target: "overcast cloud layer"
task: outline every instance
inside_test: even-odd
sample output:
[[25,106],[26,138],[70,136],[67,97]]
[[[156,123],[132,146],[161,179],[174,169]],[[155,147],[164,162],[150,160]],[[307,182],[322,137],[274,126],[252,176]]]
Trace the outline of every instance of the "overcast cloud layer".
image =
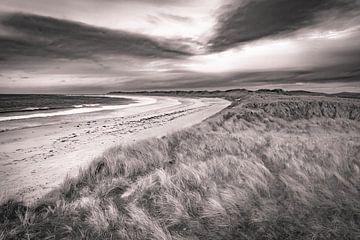
[[1,0],[0,8],[0,93],[21,92],[79,92],[88,93],[118,90],[183,89],[274,88],[299,89],[328,92],[360,91],[360,2],[356,0],[260,0],[228,1],[214,0],[203,1],[157,0],[96,0],[62,1],[36,0],[31,1],[15,0]]

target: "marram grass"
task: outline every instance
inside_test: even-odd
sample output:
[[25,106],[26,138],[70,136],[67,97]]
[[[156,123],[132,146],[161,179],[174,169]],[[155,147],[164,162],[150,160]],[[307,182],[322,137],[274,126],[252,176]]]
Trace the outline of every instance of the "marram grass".
[[160,139],[150,139],[128,146],[117,146],[106,152],[75,178],[66,180],[63,185],[33,205],[26,206],[15,200],[3,199],[0,209],[0,239],[180,239],[358,239],[360,235],[360,140],[359,103],[355,101],[335,100],[328,98],[315,98],[306,102],[300,97],[251,96],[235,101],[231,107],[198,125]]

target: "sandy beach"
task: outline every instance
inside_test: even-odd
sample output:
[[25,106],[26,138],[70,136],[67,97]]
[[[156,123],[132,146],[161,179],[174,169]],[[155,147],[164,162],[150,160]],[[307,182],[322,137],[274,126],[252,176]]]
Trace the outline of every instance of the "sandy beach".
[[108,148],[120,144],[129,144],[145,138],[160,137],[170,133],[190,126],[200,122],[228,106],[229,102],[222,99],[199,99],[164,97],[137,97],[138,104],[133,104],[127,107],[96,112],[56,116],[49,118],[41,118],[21,119],[14,121],[6,121],[0,122],[1,127],[0,140],[0,189],[3,196],[18,196],[26,202],[31,202],[41,197],[63,182],[67,175],[76,176],[80,168],[84,167]]

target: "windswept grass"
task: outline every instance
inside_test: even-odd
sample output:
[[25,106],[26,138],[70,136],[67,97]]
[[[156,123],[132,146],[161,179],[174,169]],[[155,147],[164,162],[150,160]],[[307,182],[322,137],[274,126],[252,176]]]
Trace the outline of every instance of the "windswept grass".
[[358,239],[360,235],[360,129],[359,117],[360,105],[356,100],[333,100],[329,98],[307,98],[254,94],[234,101],[231,107],[201,124],[160,139],[151,139],[128,146],[115,147],[96,160],[75,179],[67,179],[62,186],[34,205],[27,207],[19,202],[8,200],[0,207],[0,239],[194,239]]

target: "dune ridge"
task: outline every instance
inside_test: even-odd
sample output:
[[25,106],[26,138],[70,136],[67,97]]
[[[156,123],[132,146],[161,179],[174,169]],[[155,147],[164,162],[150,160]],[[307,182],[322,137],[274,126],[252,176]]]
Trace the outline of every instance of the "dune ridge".
[[62,186],[29,208],[14,200],[6,201],[0,208],[2,234],[3,238],[20,237],[36,238],[149,239],[356,239],[360,234],[360,187],[360,127],[358,115],[360,101],[317,97],[311,100],[307,97],[280,96],[275,94],[254,93],[234,97],[231,105],[211,118],[197,125],[161,138],[148,139],[132,145],[115,147],[106,152],[75,178],[68,178]]

